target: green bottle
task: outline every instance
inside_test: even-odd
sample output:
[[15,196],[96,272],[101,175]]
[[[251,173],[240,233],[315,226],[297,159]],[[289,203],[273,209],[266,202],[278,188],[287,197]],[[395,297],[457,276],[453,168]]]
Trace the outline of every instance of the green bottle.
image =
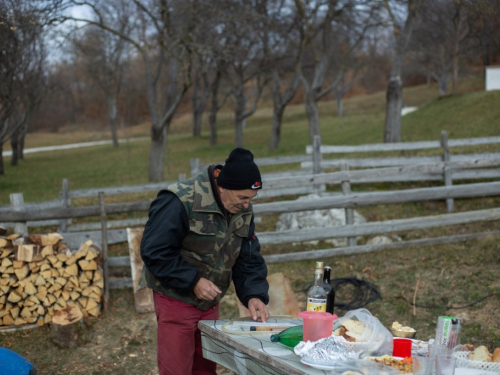
[[303,325],[291,327],[277,334],[271,335],[271,342],[278,342],[287,346],[291,347],[295,347],[299,342],[303,341]]

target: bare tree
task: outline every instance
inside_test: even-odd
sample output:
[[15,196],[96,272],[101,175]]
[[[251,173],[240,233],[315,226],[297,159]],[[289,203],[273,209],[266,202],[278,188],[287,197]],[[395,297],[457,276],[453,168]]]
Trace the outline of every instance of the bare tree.
[[[387,99],[386,110],[386,115],[384,131],[384,142],[401,142],[401,113],[403,101],[402,84],[402,76],[405,56],[410,40],[414,26],[422,4],[424,0],[404,0],[400,3],[396,1],[384,0],[385,5],[391,19],[396,43],[390,77],[387,86],[386,101]],[[397,7],[402,5],[405,6],[404,12],[406,15],[403,26],[397,15],[402,10]]]
[[[183,97],[192,83],[191,78],[191,66],[194,47],[193,42],[193,31],[198,24],[202,23],[207,14],[203,11],[208,4],[196,0],[121,0],[120,5],[126,13],[135,15],[134,31],[129,37],[107,23],[102,14],[102,7],[110,5],[96,0],[72,2],[77,5],[87,6],[91,9],[95,18],[84,19],[75,17],[66,18],[98,26],[120,37],[131,44],[142,58],[144,63],[146,88],[149,112],[151,119],[151,145],[149,159],[149,181],[163,181],[164,157],[168,141],[168,131],[174,115]],[[168,68],[167,75],[168,84],[166,90],[162,90],[161,80],[163,68]]]
[[13,148],[13,157],[10,162],[15,166],[18,158],[23,155],[24,134],[26,134],[29,118],[35,108],[39,105],[43,93],[44,81],[45,56],[43,36],[43,28],[53,21],[53,16],[58,9],[59,2],[47,3],[27,3],[20,0],[8,0],[0,4],[0,50],[2,54],[0,61],[0,174],[4,174],[4,167],[2,154],[3,144],[10,140]]
[[[360,44],[368,30],[375,25],[371,23],[377,18],[378,3],[366,1],[336,1],[332,0],[322,1],[313,1],[295,0],[296,5],[300,19],[301,31],[307,48],[303,66],[301,78],[304,88],[306,113],[309,124],[310,141],[312,144],[314,136],[320,135],[320,127],[318,105],[319,100],[334,90],[345,71],[348,58]],[[332,41],[336,36],[334,31],[347,27],[352,35],[347,39],[342,52],[343,58],[336,75],[332,77],[330,72],[331,64],[331,57],[334,52],[341,53],[341,51],[334,51],[334,45]],[[326,87],[327,78],[331,78]]]
[[[122,38],[114,34],[110,33],[99,27],[91,25],[83,30],[84,32],[71,38],[71,42],[77,62],[81,62],[86,72],[90,78],[103,92],[108,112],[108,117],[114,148],[119,146],[117,130],[117,117],[118,113],[117,104],[118,96],[122,86],[124,71],[127,55],[127,42]],[[131,14],[124,13],[122,7],[114,6],[112,14],[101,12],[102,16],[106,18],[106,22],[112,26],[123,35],[130,35],[131,31]],[[115,0],[115,5],[119,4]]]

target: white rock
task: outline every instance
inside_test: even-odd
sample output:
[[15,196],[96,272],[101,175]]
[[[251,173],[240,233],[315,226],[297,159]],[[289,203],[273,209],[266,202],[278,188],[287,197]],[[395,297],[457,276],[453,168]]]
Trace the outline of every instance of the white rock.
[[[345,209],[327,209],[323,210],[306,211],[281,214],[276,226],[276,231],[297,230],[307,228],[319,228],[341,226],[345,226],[346,224]],[[347,239],[343,238],[334,238],[326,240],[327,243],[331,243],[335,246],[347,246]],[[354,224],[366,223],[366,219],[355,210],[354,209]],[[315,194],[299,197],[298,200],[320,199],[320,195]],[[319,241],[309,241],[308,244],[317,244]]]

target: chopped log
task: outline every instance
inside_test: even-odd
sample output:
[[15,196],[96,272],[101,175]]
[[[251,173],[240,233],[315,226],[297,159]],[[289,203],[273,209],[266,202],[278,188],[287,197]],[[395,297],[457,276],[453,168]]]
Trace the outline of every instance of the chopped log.
[[53,342],[57,345],[64,348],[73,348],[89,343],[92,337],[90,327],[86,324],[82,313],[78,307],[66,307],[56,312],[52,318],[51,333],[50,335]]
[[9,311],[11,315],[14,320],[18,318],[20,310],[20,308],[16,306],[17,307],[11,307]]
[[89,261],[82,259],[83,260],[79,260],[78,263],[80,267],[83,271],[88,271],[97,270],[97,265],[95,261],[93,260]]
[[3,260],[2,258],[1,266],[6,268],[14,264],[13,263],[9,258],[4,258]]
[[41,252],[41,255],[45,258],[49,256],[54,255],[54,251],[52,246],[48,245],[49,246],[44,246]]
[[14,248],[10,248],[8,249],[3,249],[2,254],[1,252],[0,258],[5,258],[9,256],[14,252]]
[[35,255],[40,255],[39,261],[40,260],[44,259],[41,256],[41,247],[36,245],[30,244],[21,244],[14,248],[14,254],[15,260],[20,261],[30,262],[33,261]]
[[40,327],[44,325],[44,319],[43,317],[39,317],[37,320],[36,324]]
[[23,319],[19,317],[15,319],[14,325],[23,325],[27,323],[26,320]]
[[29,237],[30,242],[37,245],[41,245],[43,246],[50,245],[54,245],[56,244],[61,240],[64,238],[58,233],[50,233],[42,235],[38,234],[31,234]]
[[64,262],[66,262],[68,258],[68,256],[64,253],[59,253],[55,256],[57,257],[59,261]]
[[0,248],[4,248],[7,247],[12,246],[12,241],[2,236],[1,238],[0,236]]
[[88,314],[94,316],[94,317],[98,317],[100,312],[100,305],[97,306],[91,309],[87,310]]
[[5,315],[3,318],[3,324],[6,325],[14,325],[15,321],[10,315]]
[[37,288],[30,282],[26,284],[24,291],[29,295],[33,295],[37,293]]
[[63,276],[68,278],[71,276],[78,276],[78,266],[75,264],[71,264],[64,269]]
[[86,277],[89,281],[93,280],[93,271],[84,271]]
[[20,316],[24,318],[31,317],[32,315],[28,308],[26,307],[25,307],[21,310],[20,315]]
[[22,298],[22,295],[18,294],[16,291],[12,291],[9,295],[7,299],[10,302],[15,303],[19,302]]
[[26,265],[19,269],[13,269],[16,276],[17,276],[18,280],[22,280],[27,277],[30,271],[28,265]]
[[80,293],[79,293],[75,291],[74,291],[70,293],[70,297],[73,301],[77,301],[80,296]]
[[74,254],[71,255],[71,256],[67,258],[66,262],[65,262],[67,266],[69,266],[75,264],[78,259],[76,255]]
[[8,236],[7,235],[7,239],[11,240],[12,241],[17,239],[23,236],[20,234],[12,234]]
[[11,266],[10,266],[6,268],[4,272],[4,276],[6,274],[14,274],[15,272],[14,273],[14,268]]

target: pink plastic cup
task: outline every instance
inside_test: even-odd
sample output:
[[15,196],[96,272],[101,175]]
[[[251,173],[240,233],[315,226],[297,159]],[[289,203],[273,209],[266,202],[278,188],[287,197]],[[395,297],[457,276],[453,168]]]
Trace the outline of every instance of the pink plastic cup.
[[396,357],[411,357],[412,355],[412,340],[408,339],[400,338],[394,338],[393,341],[393,356]]
[[302,311],[304,312],[298,312],[298,316],[303,318],[303,341],[316,341],[320,339],[328,337],[332,335],[333,325],[334,321],[338,319],[337,315],[325,312]]

